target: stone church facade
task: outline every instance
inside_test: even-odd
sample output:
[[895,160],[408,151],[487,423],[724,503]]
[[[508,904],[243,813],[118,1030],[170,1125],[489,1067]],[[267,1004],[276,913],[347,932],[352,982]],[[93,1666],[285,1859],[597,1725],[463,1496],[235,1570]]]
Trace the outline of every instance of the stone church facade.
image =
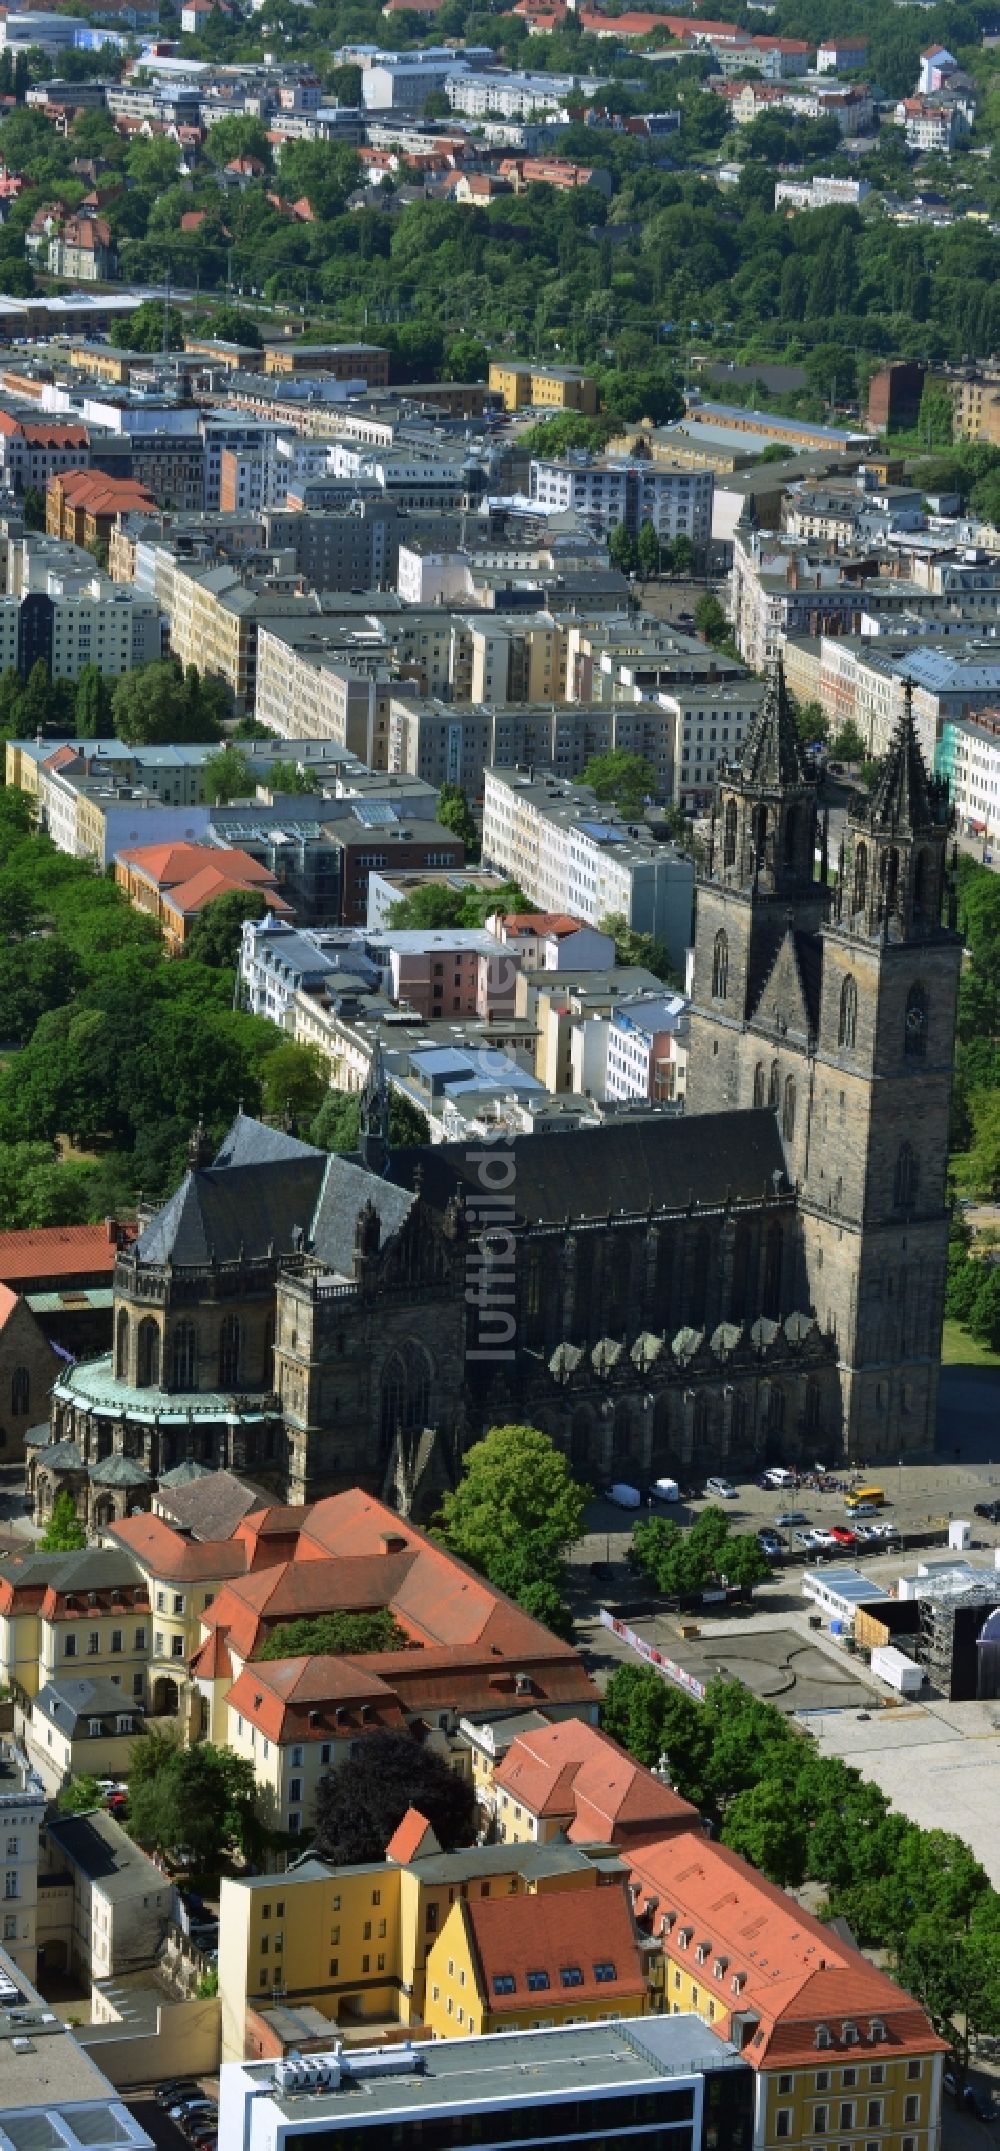
[[947,1236],[944,1178],[959,940],[948,921],[948,794],[926,774],[907,713],[871,797],[853,814],[835,877],[819,835],[814,785],[803,762],[779,672],[750,731],[740,766],[724,771],[698,898],[689,1113],[476,1146],[453,1144],[389,1153],[387,1083],[377,1064],[364,1097],[359,1154],[333,1157],[241,1116],[214,1157],[199,1134],[183,1184],[116,1264],[114,1354],[74,1366],[55,1385],[50,1433],[29,1449],[29,1483],[40,1518],[65,1485],[94,1529],[148,1503],[164,1477],[228,1466],[297,1503],[361,1482],[419,1516],[432,1513],[467,1444],[487,1425],[518,1416],[545,1427],[590,1480],[747,1466],[765,1459],[887,1458],[932,1443]]

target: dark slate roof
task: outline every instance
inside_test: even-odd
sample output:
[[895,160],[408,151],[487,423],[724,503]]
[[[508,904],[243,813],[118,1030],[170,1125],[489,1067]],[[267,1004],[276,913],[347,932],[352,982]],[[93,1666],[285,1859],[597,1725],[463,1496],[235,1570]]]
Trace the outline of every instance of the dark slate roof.
[[794,720],[780,659],[769,675],[766,692],[746,735],[739,763],[743,784],[768,789],[805,786],[812,782]]
[[399,1185],[395,1185],[342,1155],[331,1154],[312,1229],[315,1255],[344,1276],[352,1273],[357,1217],[370,1200],[380,1215],[382,1244],[400,1230],[413,1205],[414,1197]]
[[91,1717],[106,1717],[121,1714],[141,1716],[142,1706],[113,1683],[109,1677],[60,1677],[44,1684],[36,1699],[38,1709],[64,1731],[72,1730],[81,1719]]
[[4,1555],[0,1560],[0,1578],[19,1586],[27,1584],[48,1585],[60,1593],[84,1592],[91,1589],[112,1589],[119,1585],[134,1585],[143,1581],[138,1567],[131,1554],[119,1548],[89,1547],[62,1553],[33,1548],[26,1554]]
[[90,1467],[89,1475],[93,1483],[105,1485],[130,1487],[150,1484],[151,1475],[136,1462],[124,1456],[113,1455],[96,1462]]
[[849,811],[852,822],[861,823],[874,831],[898,831],[902,834],[930,833],[936,828],[949,827],[948,781],[930,777],[915,733],[912,716],[912,691],[907,684],[905,704],[888,751],[882,761],[869,798],[852,800]]
[[271,1163],[302,1157],[324,1157],[324,1153],[284,1132],[268,1126],[240,1112],[236,1117],[212,1163],[214,1168]]
[[195,1538],[206,1541],[230,1539],[246,1514],[274,1500],[263,1490],[225,1470],[210,1473],[187,1483],[180,1481],[180,1468],[160,1481],[156,1496],[157,1506],[170,1522],[190,1529]]
[[140,1262],[199,1266],[244,1258],[249,1260],[292,1250],[296,1227],[307,1236],[327,1163],[327,1154],[300,1146],[299,1154],[255,1163],[243,1163],[188,1172],[173,1196],[140,1235],[135,1249]]
[[58,1815],[45,1825],[47,1832],[58,1849],[90,1880],[100,1882],[106,1895],[122,1897],[148,1894],[152,1888],[163,1886],[165,1878],[155,1874],[148,1856],[130,1839],[122,1827],[105,1810],[98,1809],[75,1815]]
[[[514,1170],[510,1186],[517,1221],[558,1224],[568,1220],[600,1220],[624,1210],[673,1209],[721,1204],[728,1197],[759,1201],[763,1190],[773,1194],[776,1172],[785,1187],[785,1161],[774,1112],[765,1110],[609,1123],[601,1128],[520,1136],[503,1153],[512,1157]],[[411,1187],[418,1168],[422,1171],[422,1195],[432,1206],[442,1211],[457,1185],[462,1185],[470,1205],[482,1189],[482,1143],[441,1145],[393,1152],[389,1167],[391,1179]]]

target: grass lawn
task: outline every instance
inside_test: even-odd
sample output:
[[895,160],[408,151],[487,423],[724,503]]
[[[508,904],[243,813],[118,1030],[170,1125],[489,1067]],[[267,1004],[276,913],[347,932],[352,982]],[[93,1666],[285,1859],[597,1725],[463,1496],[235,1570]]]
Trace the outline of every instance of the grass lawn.
[[1000,1354],[977,1343],[961,1325],[954,1321],[946,1320],[943,1327],[942,1350],[942,1365],[977,1366],[987,1368],[1000,1368]]

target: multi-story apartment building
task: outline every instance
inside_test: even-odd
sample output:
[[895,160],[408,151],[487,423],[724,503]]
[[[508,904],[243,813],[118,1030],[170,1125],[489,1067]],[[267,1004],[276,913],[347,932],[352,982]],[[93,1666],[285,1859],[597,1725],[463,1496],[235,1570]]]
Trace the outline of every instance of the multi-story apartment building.
[[62,1949],[64,1966],[88,1982],[120,1978],[153,1963],[163,1942],[174,1905],[174,1885],[110,1814],[99,1808],[84,1813],[57,1816],[47,1825],[43,1940],[50,1969],[56,1969],[55,1943]]
[[359,620],[357,645],[318,616],[290,617],[261,623],[256,640],[256,716],[282,738],[292,740],[325,738],[345,749],[375,770],[389,768],[389,658],[380,635],[365,631],[366,622]]
[[570,785],[552,774],[500,767],[486,769],[484,790],[483,857],[507,873],[545,910],[570,912],[593,926],[614,915],[624,915],[635,929],[648,932],[667,949],[672,963],[681,970],[690,940],[693,899],[693,863],[637,825],[628,826],[587,787]]
[[0,1741],[0,1841],[3,1847],[3,1884],[2,1935],[4,1954],[32,1980],[36,1976],[38,1948],[37,1944],[39,1842],[46,1811],[46,1792],[40,1778],[14,1743]]
[[43,492],[54,474],[89,462],[89,435],[87,427],[78,421],[44,417],[34,411],[14,412],[3,409],[0,413],[0,485],[21,497],[29,487]]
[[664,544],[683,533],[697,549],[708,545],[711,534],[714,475],[710,470],[698,470],[624,458],[594,457],[579,450],[564,457],[532,458],[530,481],[531,498],[552,513],[576,510],[604,534],[621,525],[636,536],[647,521]]
[[623,1881],[616,1881],[597,1891],[564,1890],[544,1897],[458,1898],[428,1954],[425,2019],[434,2039],[450,2039],[645,2016],[649,2009],[649,1986]]
[[254,713],[257,687],[257,641],[260,622],[302,614],[303,600],[270,592],[248,589],[232,567],[187,568],[177,564],[174,574],[170,632],[171,649],[185,667],[190,664],[222,681],[228,690],[235,714]]
[[865,2151],[933,2151],[940,2139],[941,2080],[946,2044],[934,2031],[923,2009],[862,1955],[732,1852],[700,1835],[646,1847],[629,1857],[637,1918],[662,1950],[659,1977],[664,2012],[697,2011],[719,2037],[735,2043],[755,2073],[754,2145],[831,2143],[865,2147]]
[[115,1680],[125,1701],[145,1697],[150,1624],[147,1592],[130,1558],[120,1550],[89,1549],[62,1555],[39,1553],[0,1561],[0,1680],[28,1703],[43,1685],[62,1674],[83,1671]]
[[[296,376],[305,373],[327,373],[337,380],[361,380],[371,389],[388,387],[389,355],[387,348],[365,343],[349,344],[297,344],[292,341],[269,344],[264,353],[264,370],[267,375]],[[421,62],[424,56],[418,52],[408,57],[415,63]]]
[[489,374],[489,387],[501,397],[504,409],[510,412],[532,407],[575,411],[585,415],[595,415],[597,410],[597,379],[581,368],[549,365],[542,361],[491,360]]
[[602,1870],[589,1852],[570,1845],[493,1844],[443,1854],[430,1826],[411,1808],[390,1840],[383,1859],[339,1869],[307,1856],[284,1873],[225,1880],[221,1885],[219,1965],[223,2062],[264,2050],[262,2013],[275,2002],[322,2011],[335,2031],[339,2017],[387,2018],[407,2028],[425,2022],[427,1960],[454,1904],[462,1900],[543,1899],[567,1892],[606,1901]]
[[951,800],[960,824],[968,834],[982,837],[987,845],[992,844],[1000,829],[1000,710],[986,708],[974,717],[944,719],[935,757],[935,771],[948,779]]
[[609,1100],[643,1098],[658,1104],[672,1104],[683,1100],[686,1092],[687,1056],[687,1001],[681,993],[671,993],[656,997],[642,997],[615,1007],[608,1024],[605,1095]]
[[774,208],[784,207],[805,210],[835,206],[859,207],[871,191],[870,182],[862,178],[844,178],[831,175],[816,175],[808,181],[800,182],[786,180],[775,183]]

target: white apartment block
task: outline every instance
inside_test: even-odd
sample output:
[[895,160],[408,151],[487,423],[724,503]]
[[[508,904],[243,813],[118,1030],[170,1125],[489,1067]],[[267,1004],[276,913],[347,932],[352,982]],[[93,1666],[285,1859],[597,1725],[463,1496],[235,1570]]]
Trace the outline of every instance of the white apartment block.
[[664,544],[682,533],[697,547],[707,545],[711,534],[714,475],[711,470],[695,470],[612,457],[593,457],[583,451],[560,458],[536,458],[531,463],[530,497],[549,512],[577,511],[605,536],[620,524],[636,536],[647,521]]
[[959,823],[966,833],[992,843],[1000,830],[1000,713],[991,709],[977,718],[945,720],[935,759],[936,772],[948,778],[951,798]]
[[688,1000],[681,993],[667,993],[658,998],[644,997],[618,1006],[609,1019],[607,1041],[606,1096],[609,1100],[646,1099],[657,1104],[678,1103],[686,1093]]
[[33,1980],[37,1969],[37,1930],[39,1835],[45,1818],[46,1796],[44,1785],[14,1744],[0,1742],[0,1845],[3,1851],[2,1935],[4,1952]]
[[831,206],[847,206],[858,207],[871,191],[870,182],[862,178],[856,179],[842,178],[831,175],[816,175],[807,182],[779,181],[775,187],[775,209],[783,205],[802,210],[808,210]]
[[611,915],[623,915],[634,929],[651,934],[667,951],[673,964],[682,970],[691,935],[694,869],[691,859],[655,839],[643,827],[623,825],[614,809],[600,803],[591,788],[565,783],[551,773],[535,774],[516,768],[487,768],[485,776],[482,860],[515,878],[528,897],[545,911],[569,913],[596,927]]

